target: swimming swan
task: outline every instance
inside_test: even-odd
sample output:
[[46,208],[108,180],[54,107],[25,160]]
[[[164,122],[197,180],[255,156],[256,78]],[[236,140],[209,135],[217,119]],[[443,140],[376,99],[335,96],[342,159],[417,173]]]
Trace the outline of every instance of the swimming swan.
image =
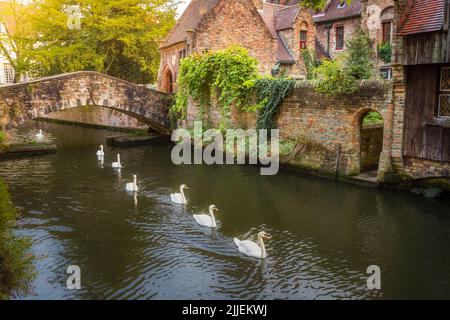
[[259,233],[258,234],[258,241],[259,245],[253,241],[249,240],[244,240],[242,241],[236,238],[234,238],[234,242],[238,248],[239,251],[245,255],[257,258],[263,259],[267,257],[267,255],[263,239],[270,239],[271,237],[270,235],[263,231]]
[[39,129],[39,133],[35,135],[36,139],[39,140],[44,140],[44,136],[41,129]]
[[214,215],[214,210],[218,211],[217,207],[214,205],[210,205],[209,208],[209,215],[207,214],[194,214],[193,216],[196,222],[201,226],[214,228],[217,227],[217,226]]
[[187,202],[186,198],[184,194],[184,189],[188,189],[188,187],[184,184],[183,183],[180,187],[180,193],[171,194],[170,196],[172,201],[175,203],[180,204],[186,204]]
[[100,147],[96,154],[98,156],[104,156],[104,154],[105,156],[104,149],[103,145],[100,145]]
[[133,182],[131,183],[127,183],[126,185],[126,189],[127,191],[136,192],[138,191],[137,180],[137,176],[135,175],[133,175]]
[[120,168],[118,169],[122,168],[122,166],[120,160],[120,154],[117,154],[117,162],[113,162],[112,165],[113,168]]

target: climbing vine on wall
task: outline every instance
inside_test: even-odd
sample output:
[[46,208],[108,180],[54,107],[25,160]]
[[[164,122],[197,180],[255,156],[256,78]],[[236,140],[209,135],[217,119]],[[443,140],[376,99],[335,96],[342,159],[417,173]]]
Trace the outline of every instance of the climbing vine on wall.
[[276,127],[275,122],[275,116],[279,107],[286,97],[291,94],[295,84],[295,80],[290,79],[262,78],[255,82],[256,99],[258,103],[259,112],[257,124],[257,129],[272,129]]
[[219,107],[223,118],[226,118],[230,111],[231,105],[241,109],[247,100],[249,90],[258,76],[257,66],[258,64],[257,60],[251,57],[246,49],[237,46],[233,46],[228,49],[214,52],[196,53],[182,60],[178,78],[178,90],[175,102],[169,114],[185,118],[188,101],[189,96],[200,108],[204,108],[210,105],[212,101],[217,101]]

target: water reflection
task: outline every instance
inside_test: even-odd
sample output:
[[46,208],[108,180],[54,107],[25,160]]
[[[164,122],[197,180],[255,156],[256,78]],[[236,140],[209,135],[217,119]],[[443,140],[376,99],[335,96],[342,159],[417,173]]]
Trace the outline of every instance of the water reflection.
[[[111,147],[106,147],[104,159],[95,159],[94,152],[110,133],[105,131],[46,124],[38,124],[46,133],[50,133],[59,147],[57,154],[27,159],[12,160],[0,163],[0,174],[9,184],[15,203],[23,210],[17,233],[31,236],[34,242],[33,251],[41,258],[36,261],[38,276],[34,283],[35,293],[26,298],[141,299],[321,299],[400,298],[450,298],[450,257],[447,245],[450,241],[450,219],[447,201],[430,201],[402,192],[372,190],[319,179],[307,178],[285,172],[273,177],[261,177],[257,168],[233,166],[173,166],[170,161],[170,145],[159,145],[119,150]],[[263,261],[240,255],[233,242],[233,237],[253,239],[262,229],[273,236],[267,243],[268,258]],[[211,202],[220,208],[219,227],[214,229],[199,227],[192,217],[192,213],[207,212]],[[65,286],[67,265],[80,265],[82,274],[82,291],[69,291]],[[366,287],[366,268],[374,263],[382,269],[382,291],[369,291]],[[182,182],[190,186],[187,207],[171,203],[170,193],[177,192]],[[139,176],[139,194],[125,192],[125,184],[133,173]],[[111,165],[119,151],[126,166],[119,171],[113,170]]]

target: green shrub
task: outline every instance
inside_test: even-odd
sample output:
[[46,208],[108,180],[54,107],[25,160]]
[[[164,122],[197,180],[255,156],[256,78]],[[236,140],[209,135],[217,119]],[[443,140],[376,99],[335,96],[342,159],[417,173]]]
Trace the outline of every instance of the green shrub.
[[314,50],[311,50],[307,48],[307,49],[302,50],[302,55],[304,63],[306,68],[307,74],[307,80],[312,80],[314,77],[314,69],[319,65],[319,61],[316,58],[316,54]]
[[11,295],[14,296],[27,293],[29,289],[31,280],[34,278],[33,256],[27,252],[31,245],[30,239],[17,237],[13,233],[12,229],[15,225],[17,213],[12,203],[5,183],[0,178],[0,299],[8,299]]
[[392,58],[392,47],[390,43],[383,43],[378,49],[379,58],[384,62],[386,63],[390,63]]
[[243,108],[248,97],[249,88],[255,83],[251,80],[257,79],[258,75],[257,65],[258,61],[250,56],[246,49],[237,46],[233,46],[225,50],[211,52],[199,53],[194,54],[182,60],[177,82],[178,86],[178,90],[175,102],[170,110],[171,118],[178,116],[185,119],[187,105],[189,96],[197,104],[201,107],[207,107],[213,99],[217,101],[222,115],[228,114],[232,105],[238,108]]
[[370,125],[379,124],[383,124],[383,119],[381,115],[377,112],[370,112],[364,117],[363,121],[363,125]]
[[344,63],[348,73],[356,79],[368,79],[372,76],[373,68],[373,52],[372,41],[369,36],[368,32],[365,29],[359,28],[356,33],[350,40],[346,42],[347,51],[345,55],[345,59]]
[[4,132],[0,131],[0,145],[4,144],[6,141],[6,134]]
[[357,90],[357,83],[355,79],[352,75],[348,73],[348,70],[344,68],[342,61],[338,59],[334,60],[324,60],[319,66],[315,68],[315,77],[317,81],[316,91],[325,94],[333,96],[342,95],[347,95],[353,93]]

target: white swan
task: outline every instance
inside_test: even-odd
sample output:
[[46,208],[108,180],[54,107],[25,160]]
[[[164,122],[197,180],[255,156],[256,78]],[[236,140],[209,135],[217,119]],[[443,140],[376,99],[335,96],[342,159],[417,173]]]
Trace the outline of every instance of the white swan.
[[183,183],[180,187],[180,193],[171,194],[170,196],[172,201],[175,203],[180,204],[186,204],[187,202],[186,198],[184,194],[184,189],[188,189],[188,187],[184,184]]
[[258,241],[259,245],[253,241],[249,240],[244,240],[242,241],[236,238],[234,238],[234,242],[238,248],[239,251],[245,255],[257,258],[263,259],[267,257],[267,255],[263,239],[270,239],[271,237],[270,235],[263,231],[259,233],[258,234]]
[[120,160],[120,154],[117,154],[117,162],[113,162],[112,165],[113,168],[120,168],[118,169],[122,168],[122,166]]
[[44,136],[41,129],[39,129],[39,133],[35,135],[36,139],[39,140],[44,140]]
[[96,154],[98,156],[103,156],[105,155],[104,150],[104,149],[103,145],[100,145],[99,149]]
[[127,183],[126,185],[126,189],[127,191],[136,192],[138,191],[137,180],[137,176],[135,175],[133,175],[133,182],[131,183]]
[[201,226],[215,228],[217,227],[216,221],[214,215],[214,210],[219,211],[215,205],[210,205],[209,208],[209,215],[207,214],[194,214],[193,216],[196,222]]

